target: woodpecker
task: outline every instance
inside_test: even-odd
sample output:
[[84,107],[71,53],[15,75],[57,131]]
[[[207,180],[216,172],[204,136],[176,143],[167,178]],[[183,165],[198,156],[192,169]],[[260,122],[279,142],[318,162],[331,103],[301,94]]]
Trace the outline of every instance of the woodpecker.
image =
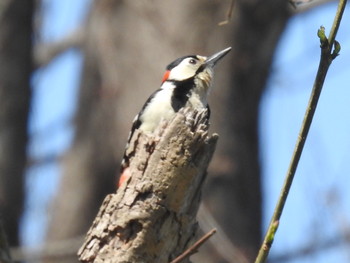
[[[152,94],[147,100],[139,113],[135,117],[128,138],[126,149],[128,148],[131,139],[136,129],[138,129],[146,133],[152,133],[158,127],[162,120],[170,120],[182,107],[189,107],[195,110],[199,110],[207,108],[207,117],[209,120],[210,114],[210,110],[207,99],[212,83],[214,71],[214,66],[231,50],[231,46],[208,57],[197,55],[190,55],[181,57],[175,60],[168,65],[163,76],[161,87]],[[121,174],[118,187],[130,176],[129,168],[129,158],[125,150],[121,166]]]

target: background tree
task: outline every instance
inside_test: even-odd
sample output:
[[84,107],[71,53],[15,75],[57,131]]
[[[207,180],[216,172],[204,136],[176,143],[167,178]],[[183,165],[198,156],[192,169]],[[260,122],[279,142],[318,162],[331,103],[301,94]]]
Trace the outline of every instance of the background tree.
[[0,13],[0,120],[0,218],[6,231],[8,239],[10,245],[15,246],[19,245],[18,227],[24,203],[24,177],[23,175],[26,164],[26,153],[28,117],[31,94],[29,83],[32,69],[32,43],[31,39],[33,30],[32,24],[34,5],[34,1],[29,0],[24,2],[15,0],[13,1],[4,1],[1,6]]

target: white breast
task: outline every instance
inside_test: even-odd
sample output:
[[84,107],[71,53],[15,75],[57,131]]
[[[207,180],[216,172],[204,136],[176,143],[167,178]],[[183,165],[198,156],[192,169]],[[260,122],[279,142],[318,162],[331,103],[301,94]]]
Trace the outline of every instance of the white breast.
[[[163,120],[168,120],[172,118],[175,113],[171,105],[171,99],[172,91],[174,88],[170,83],[157,93],[153,99],[148,105],[142,114],[140,118],[142,125],[141,123],[140,129],[146,132],[152,132],[158,127],[159,123]],[[167,84],[163,84],[163,86],[165,85]]]

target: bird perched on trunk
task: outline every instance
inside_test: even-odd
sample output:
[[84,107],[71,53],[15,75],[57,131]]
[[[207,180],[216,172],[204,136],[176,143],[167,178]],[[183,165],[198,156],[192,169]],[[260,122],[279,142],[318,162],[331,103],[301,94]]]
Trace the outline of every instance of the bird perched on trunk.
[[[163,77],[161,87],[152,94],[147,100],[141,110],[134,119],[126,147],[127,150],[130,141],[136,129],[140,130],[147,133],[152,133],[158,127],[162,120],[170,120],[181,108],[188,107],[195,110],[207,109],[207,117],[209,120],[210,114],[210,110],[207,99],[212,83],[214,71],[214,67],[218,61],[224,57],[231,49],[231,46],[208,57],[197,55],[190,55],[181,57],[172,62],[166,67],[166,71]],[[121,166],[121,175],[119,181],[119,187],[130,175],[129,168],[129,157],[125,150]]]

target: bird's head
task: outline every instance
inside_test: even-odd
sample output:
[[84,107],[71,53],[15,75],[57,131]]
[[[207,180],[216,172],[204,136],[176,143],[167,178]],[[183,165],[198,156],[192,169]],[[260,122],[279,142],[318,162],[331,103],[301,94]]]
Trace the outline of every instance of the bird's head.
[[197,55],[190,55],[178,58],[167,66],[162,82],[168,81],[179,82],[194,78],[201,80],[205,82],[209,85],[212,79],[213,69],[217,62],[225,56],[231,49],[231,47],[229,47],[212,55],[208,57]]

